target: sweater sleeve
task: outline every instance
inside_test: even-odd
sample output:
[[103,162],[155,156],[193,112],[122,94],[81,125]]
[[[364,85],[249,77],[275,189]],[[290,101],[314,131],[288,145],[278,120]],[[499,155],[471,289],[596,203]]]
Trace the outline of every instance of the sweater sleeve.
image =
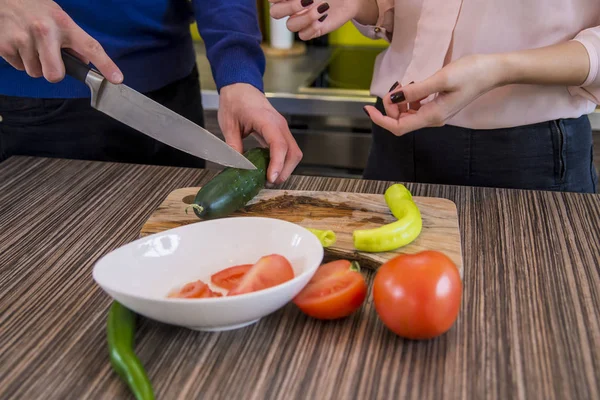
[[260,45],[262,38],[259,26],[255,0],[192,0],[199,33],[205,44],[207,57],[211,66],[212,74],[219,92],[225,86],[236,83],[248,83],[263,92],[263,76],[265,68],[265,57]]
[[355,20],[352,20],[352,22],[359,32],[366,37],[374,40],[379,39],[383,39],[389,42],[391,41],[394,23],[394,0],[376,0],[378,11],[378,18],[375,25],[365,25],[361,24]]
[[600,26],[585,29],[577,35],[573,40],[580,42],[586,49],[588,53],[590,64],[590,69],[587,78],[583,84],[577,87],[569,87],[569,90],[572,95],[579,95],[584,97],[596,104],[600,105]]

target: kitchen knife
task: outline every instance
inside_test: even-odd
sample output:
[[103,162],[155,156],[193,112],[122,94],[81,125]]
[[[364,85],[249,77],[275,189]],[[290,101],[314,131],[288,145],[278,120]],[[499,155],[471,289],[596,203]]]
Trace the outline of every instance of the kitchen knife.
[[108,81],[97,71],[91,68],[80,60],[63,49],[61,53],[67,74],[85,83],[91,89],[91,106],[117,120],[149,136],[170,146],[200,158],[225,166],[243,169],[256,169],[254,164],[218,137],[198,125],[123,84],[115,85]]

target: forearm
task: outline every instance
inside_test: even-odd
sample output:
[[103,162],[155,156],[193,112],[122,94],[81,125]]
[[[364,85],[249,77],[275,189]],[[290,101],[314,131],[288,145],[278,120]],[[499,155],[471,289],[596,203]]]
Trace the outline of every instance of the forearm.
[[354,19],[359,23],[363,25],[372,25],[376,24],[379,15],[379,11],[378,7],[377,0],[362,0],[356,14]]
[[204,41],[208,57],[218,91],[225,86],[235,83],[248,83],[263,91],[263,84],[262,79],[265,67],[265,58],[260,46],[261,34],[258,24],[256,5],[255,0],[215,0],[207,1],[193,0],[200,35]]
[[588,53],[583,45],[576,41],[571,41],[541,48],[498,54],[493,54],[488,56],[495,58],[496,72],[499,85],[520,84],[553,85],[576,86],[584,83],[590,71],[590,59]]

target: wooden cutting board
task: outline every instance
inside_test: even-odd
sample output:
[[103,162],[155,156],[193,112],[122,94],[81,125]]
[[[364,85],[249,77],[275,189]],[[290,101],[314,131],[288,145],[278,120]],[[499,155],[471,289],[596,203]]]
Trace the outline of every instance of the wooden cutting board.
[[[275,218],[295,223],[308,228],[332,230],[336,233],[337,241],[333,246],[325,249],[325,259],[344,258],[356,260],[363,266],[375,269],[384,262],[401,253],[414,253],[424,250],[435,250],[443,252],[455,262],[462,275],[463,267],[460,236],[456,205],[448,199],[428,197],[413,197],[421,212],[423,220],[422,232],[417,239],[408,245],[392,252],[378,253],[359,252],[354,249],[352,239],[352,230],[372,228],[395,221],[385,202],[383,195],[339,192],[279,190],[264,189],[244,208],[230,216],[255,216]],[[170,193],[142,227],[141,236],[152,234],[191,223],[202,222],[190,209],[187,215],[184,209],[191,203],[200,187],[180,188]]]

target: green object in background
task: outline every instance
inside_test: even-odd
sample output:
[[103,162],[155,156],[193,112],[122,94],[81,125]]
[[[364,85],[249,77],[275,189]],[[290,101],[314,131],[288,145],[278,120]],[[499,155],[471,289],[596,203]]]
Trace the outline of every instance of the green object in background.
[[190,30],[192,37],[193,41],[197,41],[198,42],[202,41],[199,32],[197,28],[197,23],[195,22],[190,25]]
[[348,22],[329,34],[329,44],[337,46],[350,46],[373,47],[377,47],[384,48],[388,47],[389,43],[382,39],[375,40],[368,38],[361,34],[352,22]]
[[142,364],[135,353],[134,346],[136,314],[116,301],[113,301],[108,313],[107,324],[107,337],[110,361],[114,370],[129,387],[137,400],[154,400],[154,395],[152,386]]
[[270,4],[268,0],[263,0],[263,12],[262,16],[264,25],[264,32],[263,41],[269,43],[270,41],[270,14],[269,12],[270,8]]

